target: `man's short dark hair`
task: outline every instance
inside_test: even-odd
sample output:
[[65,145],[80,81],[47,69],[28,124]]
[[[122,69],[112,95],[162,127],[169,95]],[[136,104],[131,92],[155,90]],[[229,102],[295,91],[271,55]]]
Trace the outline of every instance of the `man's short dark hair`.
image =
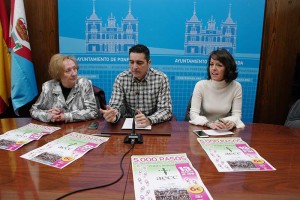
[[145,54],[145,58],[148,62],[150,59],[150,52],[148,48],[147,46],[146,48],[146,46],[142,44],[138,44],[133,46],[129,49],[129,56],[131,52],[132,53],[143,53]]
[[224,78],[227,83],[229,83],[236,79],[238,75],[236,63],[233,57],[230,53],[230,52],[225,49],[221,48],[222,49],[218,49],[211,52],[209,57],[207,61],[207,72],[208,80],[211,79],[210,72],[210,62],[211,58],[220,62],[225,66],[225,69]]

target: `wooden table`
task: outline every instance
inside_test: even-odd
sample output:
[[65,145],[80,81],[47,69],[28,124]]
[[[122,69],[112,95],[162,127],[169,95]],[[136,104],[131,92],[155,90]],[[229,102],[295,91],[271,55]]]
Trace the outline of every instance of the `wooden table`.
[[[150,135],[164,135],[164,136],[168,135],[170,136],[172,132],[170,131],[172,130],[171,125],[172,121],[168,121],[166,122],[157,124],[152,126],[151,130],[144,129],[140,129],[136,128],[135,132],[137,133],[135,134]],[[102,133],[107,134],[111,134],[113,135],[118,134],[127,135],[133,132],[131,131],[133,130],[126,129],[122,129],[122,127],[125,121],[125,119],[120,119],[118,123],[106,123],[101,131]]]
[[[130,145],[123,145],[123,137],[111,136],[109,141],[90,151],[80,158],[64,168],[60,169],[41,164],[21,158],[20,156],[30,151],[64,135],[73,131],[90,134],[99,132],[99,130],[87,130],[88,122],[81,122],[79,123],[73,123],[56,125],[62,128],[58,131],[43,137],[38,141],[34,141],[13,152],[4,150],[0,150],[0,199],[10,200],[17,199],[28,199],[53,200],[69,192],[79,189],[107,184],[117,179],[121,175],[120,164],[121,156],[130,149]],[[119,200],[123,198],[123,192],[125,189],[127,177],[130,165],[130,153],[124,160],[123,165],[125,173],[124,177],[117,183],[111,186],[100,189],[87,191],[70,196],[64,199],[106,199]],[[30,122],[47,125],[32,119],[1,119],[1,127],[0,132],[1,134],[7,131],[30,123]],[[99,129],[103,128],[105,122],[99,120],[100,124]]]
[[[256,149],[258,153],[277,169],[276,171],[262,172],[231,172],[219,173],[196,139],[196,135],[191,130],[202,128],[183,122],[173,122],[167,122],[172,134],[168,136],[143,134],[144,144],[136,144],[132,152],[125,157],[123,164],[125,175],[118,183],[104,188],[77,193],[64,199],[125,199],[130,200],[135,198],[132,172],[130,162],[130,155],[168,154],[173,153],[186,153],[195,168],[199,173],[204,183],[214,199],[300,199],[300,129],[293,129],[282,126],[263,124],[246,124],[245,130],[236,130],[234,136],[240,137],[252,147]],[[131,146],[123,143],[124,135],[117,134],[110,137],[109,141],[92,150],[76,161],[62,169],[58,169],[24,159],[19,156],[62,136],[73,131],[89,134],[98,132],[105,126],[106,122],[99,120],[100,125],[98,131],[86,129],[89,122],[63,124],[59,125],[62,129],[50,135],[42,137],[39,141],[32,142],[13,152],[0,149],[0,196],[4,199],[54,199],[66,193],[83,188],[106,184],[117,179],[121,174],[119,163],[122,156]],[[0,134],[31,122],[44,124],[30,119],[1,119]],[[152,131],[160,131],[155,124]]]

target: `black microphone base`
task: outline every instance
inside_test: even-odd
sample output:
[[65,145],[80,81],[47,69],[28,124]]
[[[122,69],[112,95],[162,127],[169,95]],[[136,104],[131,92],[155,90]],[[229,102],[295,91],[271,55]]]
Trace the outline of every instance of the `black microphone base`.
[[143,142],[143,138],[141,134],[129,134],[131,135],[127,135],[124,140],[124,143],[129,143],[129,144],[133,141],[131,140],[135,140],[135,143],[140,144],[144,143]]

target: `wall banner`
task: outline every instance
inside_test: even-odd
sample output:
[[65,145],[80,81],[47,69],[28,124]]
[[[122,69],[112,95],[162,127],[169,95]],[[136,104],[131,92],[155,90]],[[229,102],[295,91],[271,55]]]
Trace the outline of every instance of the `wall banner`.
[[59,41],[60,53],[73,55],[78,59],[80,68],[79,74],[91,80],[93,84],[104,89],[108,102],[110,97],[114,80],[118,73],[129,68],[128,49],[133,45],[139,43],[149,47],[152,61],[152,67],[166,73],[170,80],[171,92],[174,113],[178,120],[183,120],[187,104],[197,81],[207,79],[206,71],[208,54],[213,50],[222,47],[230,51],[236,60],[239,72],[238,80],[243,86],[243,97],[242,120],[246,122],[253,122],[253,117],[257,86],[260,58],[265,0],[58,0],[59,11]]

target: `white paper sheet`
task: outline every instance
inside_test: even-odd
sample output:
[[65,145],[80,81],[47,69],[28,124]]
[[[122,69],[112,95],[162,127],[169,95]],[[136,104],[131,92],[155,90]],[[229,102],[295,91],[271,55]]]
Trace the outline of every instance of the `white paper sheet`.
[[226,135],[230,135],[234,134],[233,132],[225,130],[202,130],[203,132],[210,136],[219,136]]
[[[122,127],[122,129],[132,129],[132,126],[133,118],[126,118],[126,119]],[[150,125],[144,128],[141,128],[136,125],[138,124],[135,124],[135,129],[140,129],[151,130],[152,126]]]
[[227,172],[250,171],[271,171],[276,170],[274,167],[263,158],[262,158],[256,150],[252,148],[244,141],[239,137],[220,137],[216,138],[197,138],[197,140],[205,151],[219,172]]

